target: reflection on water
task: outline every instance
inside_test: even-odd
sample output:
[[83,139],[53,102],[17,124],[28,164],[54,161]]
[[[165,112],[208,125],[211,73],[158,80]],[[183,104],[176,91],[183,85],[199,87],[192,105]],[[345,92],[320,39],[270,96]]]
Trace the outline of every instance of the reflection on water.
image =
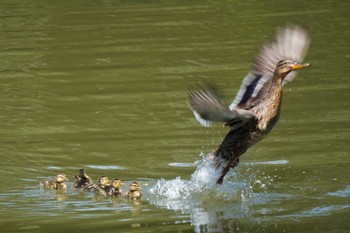
[[[242,177],[239,172],[231,171],[227,174],[226,181],[221,185],[217,185],[215,177],[219,175],[219,171],[210,166],[210,162],[204,156],[201,160],[197,161],[197,167],[190,180],[185,180],[178,177],[172,180],[159,180],[154,186],[147,190],[149,194],[148,199],[149,203],[158,207],[180,212],[189,215],[195,232],[237,232],[256,229],[254,222],[270,221],[270,218],[300,222],[304,218],[328,216],[340,211],[349,211],[350,205],[330,205],[315,207],[311,207],[305,210],[296,210],[293,214],[286,208],[284,203],[293,200],[307,199],[315,201],[322,199],[329,195],[341,197],[349,197],[349,187],[341,190],[325,194],[324,197],[320,196],[316,197],[305,197],[301,195],[294,196],[289,194],[272,192],[267,192],[265,188],[270,185],[270,177],[259,177],[263,179],[258,179],[253,175]],[[287,160],[258,162],[254,164],[282,165],[287,164]],[[251,226],[243,225],[243,228],[239,223],[243,219],[249,219]],[[234,220],[239,219],[238,223]]]
[[[330,205],[311,208],[303,211],[298,211],[291,213],[284,207],[283,202],[287,202],[304,198],[301,196],[294,196],[286,194],[266,192],[253,192],[252,187],[249,183],[243,182],[233,182],[227,181],[222,185],[208,186],[208,184],[198,184],[196,179],[183,180],[179,177],[173,180],[159,180],[149,191],[150,195],[149,200],[150,204],[175,211],[179,211],[183,214],[189,214],[195,232],[238,232],[257,229],[255,223],[268,222],[272,219],[291,220],[297,222],[303,221],[303,218],[311,218],[329,216],[340,211],[349,211],[350,205]],[[342,197],[349,196],[349,188],[328,194]],[[241,225],[242,219],[246,219],[250,224],[245,224]],[[315,200],[325,197],[315,197],[314,202]]]
[[95,169],[104,170],[122,170],[127,168],[125,168],[120,166],[112,165],[87,165],[87,167]]
[[339,197],[350,197],[350,186],[347,186],[346,188],[342,190],[338,190],[334,192],[329,192],[328,195]]
[[[25,189],[11,194],[1,194],[1,206],[19,211],[26,211],[31,210],[29,215],[21,215],[25,218],[31,218],[38,219],[50,217],[65,219],[68,215],[72,219],[82,220],[94,219],[106,226],[113,226],[117,217],[119,224],[125,223],[130,227],[150,227],[147,222],[152,221],[147,216],[157,213],[159,208],[173,211],[177,220],[168,220],[162,224],[186,225],[190,222],[195,232],[239,232],[254,231],[261,229],[268,232],[282,221],[302,222],[306,218],[312,219],[349,211],[350,207],[344,198],[344,204],[338,202],[330,203],[322,203],[327,196],[331,196],[343,198],[349,197],[349,187],[314,197],[304,196],[301,192],[298,196],[271,190],[270,177],[257,176],[258,173],[241,174],[245,172],[240,168],[230,171],[223,185],[215,185],[199,176],[209,177],[203,170],[205,158],[197,162],[196,171],[202,170],[202,172],[194,172],[190,180],[178,177],[170,180],[161,179],[157,180],[140,180],[143,194],[142,200],[130,200],[120,197],[109,198],[105,196],[73,188],[73,182],[67,182],[68,190],[41,190],[39,185],[25,187]],[[291,208],[290,203],[315,203],[301,208]],[[28,183],[38,182],[38,180],[27,180]],[[272,160],[269,165],[277,168]],[[284,166],[283,162],[278,166]]]
[[[221,185],[216,185],[216,177],[220,174],[220,169],[214,169],[205,155],[201,160],[197,161],[197,169],[192,175],[190,180],[184,180],[179,177],[173,180],[168,180],[160,179],[149,191],[150,196],[149,199],[150,204],[176,211],[180,211],[183,214],[189,214],[191,219],[191,224],[193,225],[196,232],[222,232],[228,229],[232,231],[239,231],[239,229],[230,229],[223,223],[227,220],[251,217],[254,215],[253,205],[267,204],[274,201],[286,198],[291,198],[289,195],[261,193],[254,193],[251,184],[256,183],[255,177],[245,177],[239,183],[239,175],[235,172],[231,171],[227,174],[225,182]],[[262,188],[266,184],[261,184]]]

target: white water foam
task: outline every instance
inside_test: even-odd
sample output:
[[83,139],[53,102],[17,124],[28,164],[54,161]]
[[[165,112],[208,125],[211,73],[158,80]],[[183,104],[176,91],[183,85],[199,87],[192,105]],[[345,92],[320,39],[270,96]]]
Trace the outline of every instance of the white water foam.
[[[244,175],[240,174],[241,168],[231,169],[227,174],[222,185],[216,184],[218,178],[222,172],[222,166],[214,166],[218,163],[213,163],[213,157],[207,155],[195,163],[196,169],[189,180],[178,177],[172,180],[161,179],[147,191],[149,203],[158,207],[181,212],[190,216],[190,220],[195,232],[227,232],[225,231],[236,232],[238,229],[228,229],[226,225],[222,224],[223,222],[241,218],[254,217],[256,210],[251,206],[264,205],[272,201],[277,202],[283,199],[291,199],[290,195],[270,193],[265,192],[267,182],[269,182],[270,177],[260,177],[260,179],[256,179],[256,173],[251,171],[250,164],[243,164],[245,170]],[[277,163],[272,162],[271,164],[286,164],[280,161]],[[252,186],[254,186],[254,190],[259,191],[255,193]]]
[[[157,197],[154,204],[169,207],[170,202],[172,205],[172,209],[181,209],[185,207],[184,205],[188,200],[188,204],[198,204],[198,202],[204,201],[209,198],[213,198],[219,200],[227,200],[249,198],[251,195],[252,190],[249,184],[244,182],[230,181],[234,179],[237,180],[237,172],[233,171],[228,172],[222,185],[215,184],[222,172],[222,168],[216,168],[213,164],[212,160],[210,156],[205,156],[194,164],[197,166],[196,170],[192,175],[190,180],[184,180],[179,177],[172,180],[166,180],[162,179],[157,182],[149,191],[151,195],[156,195]],[[173,205],[180,205],[177,207]]]
[[[217,184],[217,179],[221,176],[223,167],[227,162],[223,160],[219,160],[211,154],[207,155],[201,154],[202,158],[194,163],[196,170],[191,176],[191,180],[185,180],[178,177],[172,180],[168,180],[160,179],[153,187],[149,189],[149,193],[156,196],[154,201],[156,205],[167,206],[166,202],[171,201],[174,209],[182,208],[185,200],[192,204],[207,200],[208,198],[212,198],[223,201],[228,200],[245,201],[252,197],[253,193],[253,187],[263,192],[271,182],[269,177],[262,177],[262,179],[256,179],[255,173],[249,172],[245,172],[244,178],[239,172],[238,167],[229,171],[226,175],[222,184],[222,185]],[[275,165],[280,165],[287,164],[289,160],[273,160],[275,161],[258,162],[245,164],[244,167],[254,164]],[[179,207],[174,206],[177,201],[181,202]],[[249,166],[247,169],[250,170]]]

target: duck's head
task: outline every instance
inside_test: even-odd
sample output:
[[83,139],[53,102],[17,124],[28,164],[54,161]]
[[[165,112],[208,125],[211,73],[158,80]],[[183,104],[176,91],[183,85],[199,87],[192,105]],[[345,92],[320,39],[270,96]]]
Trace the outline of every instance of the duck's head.
[[299,63],[295,61],[291,60],[282,60],[277,63],[276,70],[275,72],[279,75],[283,77],[283,78],[287,76],[291,71],[299,69],[310,66],[310,64],[308,63]]
[[135,192],[135,191],[139,191],[140,189],[140,187],[138,183],[136,182],[132,182],[130,185],[130,191]]
[[121,180],[117,179],[113,179],[111,182],[111,185],[115,188],[120,188],[123,184]]
[[81,177],[85,177],[85,173],[86,174],[84,169],[80,169],[79,172],[79,176]]
[[98,179],[98,184],[104,186],[108,185],[109,184],[109,180],[108,177],[104,176],[100,176]]
[[90,177],[89,177],[84,169],[80,169],[79,172],[79,176],[84,179],[90,179]]
[[56,182],[61,183],[63,183],[66,179],[66,175],[62,173],[58,174],[57,174],[56,178]]
[[75,179],[79,180],[84,177],[85,177],[85,170],[84,169],[80,169],[79,172],[79,174],[78,175],[74,175]]

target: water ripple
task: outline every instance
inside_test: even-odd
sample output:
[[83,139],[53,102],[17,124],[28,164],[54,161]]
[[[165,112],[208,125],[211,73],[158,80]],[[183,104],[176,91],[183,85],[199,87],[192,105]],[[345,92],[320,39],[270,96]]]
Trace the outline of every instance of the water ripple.
[[123,167],[114,165],[87,165],[87,167],[95,169],[106,170],[124,170],[127,168]]
[[339,197],[350,197],[350,185],[348,186],[344,189],[342,190],[338,190],[334,192],[331,192],[327,193],[327,195]]

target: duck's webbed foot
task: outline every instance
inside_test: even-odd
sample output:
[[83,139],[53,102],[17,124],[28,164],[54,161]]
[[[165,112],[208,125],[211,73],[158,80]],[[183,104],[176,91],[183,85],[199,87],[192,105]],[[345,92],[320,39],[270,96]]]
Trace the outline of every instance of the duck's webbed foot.
[[221,175],[217,181],[216,183],[218,184],[222,184],[224,178],[227,173],[230,169],[231,168],[233,168],[237,166],[239,162],[239,158],[234,158],[236,159],[230,159],[227,163]]

